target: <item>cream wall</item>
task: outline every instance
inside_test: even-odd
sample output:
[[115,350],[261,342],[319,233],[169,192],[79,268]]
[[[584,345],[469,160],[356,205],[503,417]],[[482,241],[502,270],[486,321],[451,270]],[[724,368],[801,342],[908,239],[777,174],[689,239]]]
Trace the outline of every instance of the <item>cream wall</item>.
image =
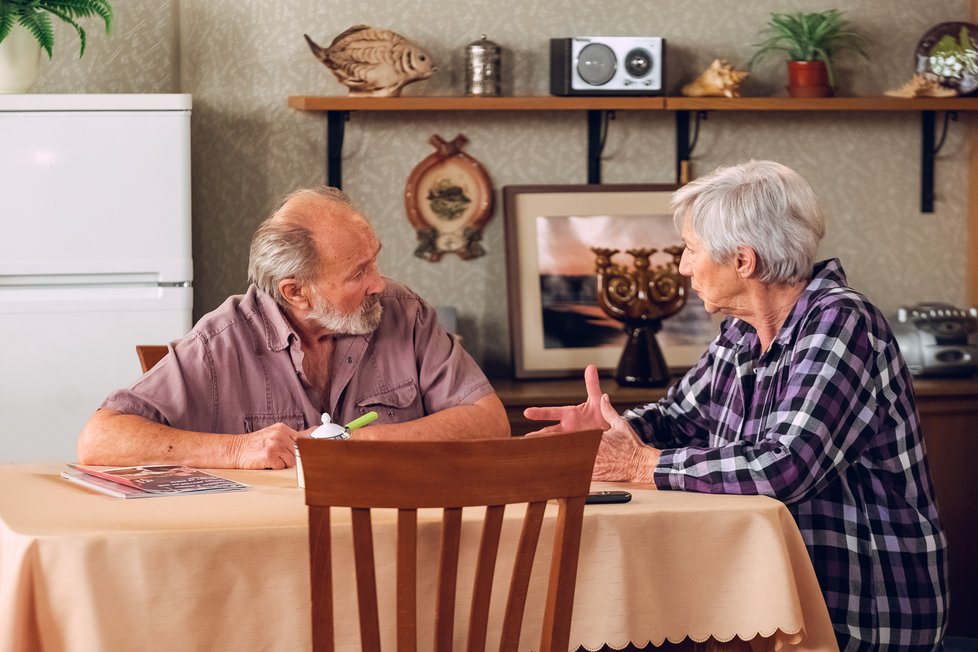
[[[50,93],[185,92],[193,94],[193,199],[196,318],[245,286],[247,246],[254,227],[287,191],[324,181],[325,116],[287,108],[289,95],[343,95],[346,89],[308,51],[302,33],[325,45],[338,33],[357,22],[394,29],[427,48],[440,67],[433,79],[406,87],[405,95],[449,95],[462,93],[464,46],[484,33],[505,48],[507,88],[515,95],[548,94],[548,38],[575,35],[659,35],[667,37],[667,84],[671,94],[718,55],[743,67],[770,11],[841,9],[873,42],[871,62],[845,56],[840,62],[841,94],[877,95],[906,81],[913,72],[913,52],[920,35],[937,22],[969,19],[968,0],[751,1],[737,0],[606,0],[602,2],[496,0],[490,3],[292,0],[115,0],[116,26],[108,38],[91,23],[87,55],[78,60],[76,38],[60,27],[56,52],[33,91]],[[506,185],[585,183],[586,120],[583,113],[485,113],[353,114],[348,124],[344,152],[344,188],[373,221],[383,242],[382,271],[409,283],[432,303],[457,305],[466,346],[491,373],[505,372],[510,366],[501,188]],[[704,124],[694,158],[694,175],[749,158],[771,158],[792,166],[808,178],[823,201],[829,229],[820,254],[841,257],[853,284],[889,313],[902,304],[930,300],[967,303],[967,128],[971,115],[952,124],[937,163],[935,213],[919,213],[920,117],[914,113],[712,113]],[[404,214],[403,187],[413,167],[433,150],[426,140],[435,132],[447,140],[462,132],[471,140],[466,150],[486,167],[497,191],[497,208],[483,235],[487,256],[467,262],[450,255],[435,264],[414,257],[415,235]],[[674,182],[675,124],[671,113],[619,112],[611,124],[602,166],[606,183]],[[773,58],[757,67],[742,89],[745,95],[783,94],[783,63]]]

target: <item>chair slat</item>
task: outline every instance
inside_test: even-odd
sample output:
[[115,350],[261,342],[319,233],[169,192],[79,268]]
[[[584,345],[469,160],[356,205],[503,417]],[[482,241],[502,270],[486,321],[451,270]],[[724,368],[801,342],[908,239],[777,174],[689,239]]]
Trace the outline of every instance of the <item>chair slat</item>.
[[518,648],[530,577],[546,507],[546,502],[538,501],[527,505],[517,550],[504,619],[500,647],[500,652],[515,652]]
[[311,506],[309,510],[310,575],[319,581],[311,583],[313,644],[313,652],[333,652],[335,643],[334,638],[333,615],[332,576],[331,533],[330,527],[330,508]]
[[485,652],[489,612],[493,580],[503,520],[505,505],[493,505],[487,507],[479,549],[473,586],[473,595],[470,614],[467,647],[468,652]]
[[355,566],[356,570],[357,590],[361,640],[361,649],[366,652],[380,652],[380,642],[376,579],[370,509],[351,509]]
[[461,529],[462,508],[449,508],[444,510],[437,587],[435,625],[435,652],[452,652],[453,644],[456,592]]
[[569,632],[578,565],[583,515],[586,496],[559,499],[560,506],[554,540],[559,543],[555,547],[551,568],[540,648],[541,652],[565,651],[569,649]]
[[415,652],[417,648],[417,509],[399,509],[398,514],[397,557],[397,610],[398,652]]

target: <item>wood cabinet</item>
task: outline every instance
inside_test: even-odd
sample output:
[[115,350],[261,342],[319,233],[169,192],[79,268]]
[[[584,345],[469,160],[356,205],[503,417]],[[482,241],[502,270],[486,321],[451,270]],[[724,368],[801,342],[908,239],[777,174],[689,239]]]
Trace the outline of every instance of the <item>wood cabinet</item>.
[[[941,516],[948,540],[951,602],[948,635],[978,637],[978,622],[974,617],[978,612],[978,482],[975,478],[975,453],[978,449],[978,378],[962,379],[915,379],[914,383],[931,473]],[[506,408],[514,434],[524,434],[540,426],[521,416],[525,407],[577,404],[586,397],[583,378],[562,380],[524,380],[499,379],[492,382]],[[660,399],[666,389],[621,387],[611,379],[602,378],[602,387],[618,410]]]

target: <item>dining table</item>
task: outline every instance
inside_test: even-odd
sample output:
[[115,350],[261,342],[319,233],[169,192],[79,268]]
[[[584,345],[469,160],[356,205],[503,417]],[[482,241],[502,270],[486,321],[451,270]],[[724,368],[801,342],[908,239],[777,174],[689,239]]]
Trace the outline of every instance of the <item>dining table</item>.
[[[230,650],[306,651],[311,649],[308,511],[294,469],[255,471],[220,469],[210,472],[249,485],[245,491],[130,499],[106,496],[63,479],[60,464],[0,465],[0,649],[15,652],[39,651]],[[646,484],[592,483],[592,490],[624,490],[632,494],[629,503],[586,505],[571,629],[572,649],[595,650],[660,646],[664,649],[748,649],[754,651],[837,651],[828,613],[803,540],[786,506],[772,498],[658,491]],[[337,650],[359,650],[355,581],[348,517],[333,510],[334,593],[337,616]],[[536,650],[549,564],[546,542],[556,522],[557,504],[548,505],[537,559],[534,566],[520,650]],[[381,614],[393,612],[393,556],[397,517],[376,517],[374,527]],[[476,508],[465,508],[459,578],[465,578],[476,564],[477,546],[464,543],[478,540],[481,515]],[[418,559],[437,556],[440,511],[420,510]],[[499,559],[515,545],[522,514],[515,505],[506,510]],[[418,606],[433,602],[434,579],[422,576],[418,589]],[[467,611],[457,608],[456,646],[464,649]],[[434,649],[423,626],[418,649]],[[501,618],[495,610],[490,616],[490,633]],[[382,630],[382,642],[392,642],[393,631]],[[467,589],[460,587],[457,599],[464,605]]]

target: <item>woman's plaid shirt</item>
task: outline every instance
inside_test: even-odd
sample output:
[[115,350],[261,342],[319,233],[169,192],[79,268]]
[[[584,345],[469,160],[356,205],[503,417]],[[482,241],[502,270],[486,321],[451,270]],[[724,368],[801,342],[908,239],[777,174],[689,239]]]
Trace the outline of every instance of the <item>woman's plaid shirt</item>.
[[879,311],[863,296],[848,288],[840,263],[834,259],[817,264],[812,279],[767,352],[761,354],[755,329],[742,321],[729,317],[703,357],[662,400],[624,413],[643,441],[663,450],[654,476],[658,488],[713,493],[767,495],[783,501],[790,509],[807,544],[842,650],[930,650],[940,642],[947,621],[946,541],[938,519],[910,377],[891,330]]

